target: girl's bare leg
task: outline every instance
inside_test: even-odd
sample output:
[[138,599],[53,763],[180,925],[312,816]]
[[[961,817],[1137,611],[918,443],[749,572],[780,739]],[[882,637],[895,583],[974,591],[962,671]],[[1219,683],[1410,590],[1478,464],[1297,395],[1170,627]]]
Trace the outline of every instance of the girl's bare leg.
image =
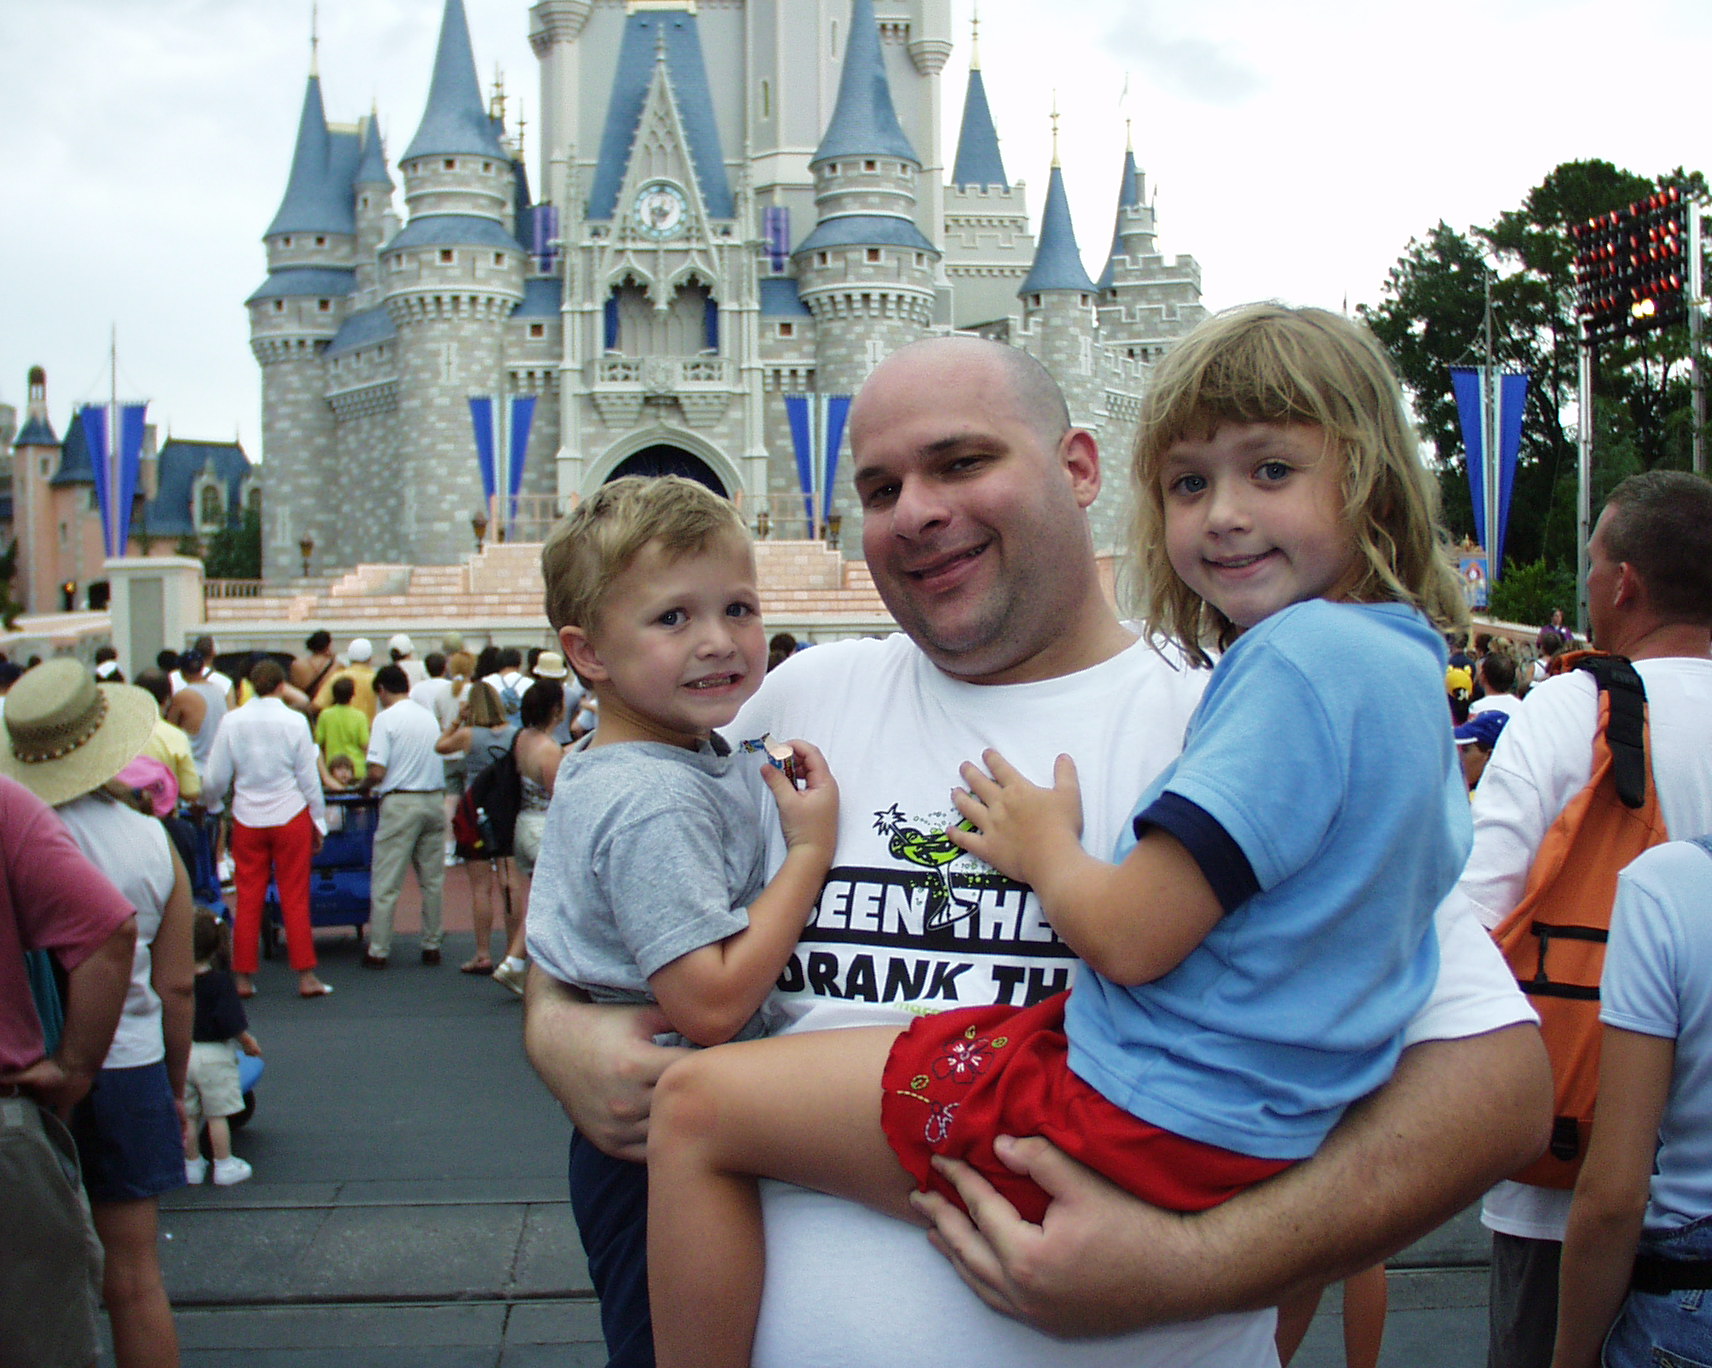
[[463,864],[469,883],[471,898],[471,914],[476,948],[474,957],[463,968],[473,970],[484,966],[491,967],[490,947],[494,916],[493,902],[494,892],[494,873],[488,861],[480,859],[470,859]]
[[1377,1368],[1383,1339],[1388,1302],[1385,1265],[1381,1262],[1345,1280],[1343,1292],[1343,1324],[1346,1368]]
[[749,1368],[764,1272],[763,1237],[756,1176],[772,1177],[859,1201],[890,1215],[922,1224],[907,1204],[915,1183],[896,1159],[880,1128],[881,1074],[896,1028],[875,1028],[804,1033],[706,1050],[672,1065],[656,1088],[649,1133],[648,1263],[658,1368]]

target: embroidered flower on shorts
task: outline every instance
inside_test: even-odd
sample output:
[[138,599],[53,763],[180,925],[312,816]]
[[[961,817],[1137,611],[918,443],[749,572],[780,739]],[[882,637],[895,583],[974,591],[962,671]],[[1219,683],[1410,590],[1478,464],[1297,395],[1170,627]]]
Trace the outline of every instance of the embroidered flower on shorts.
[[933,1065],[935,1076],[943,1080],[948,1078],[958,1082],[969,1082],[985,1070],[989,1062],[989,1051],[993,1043],[987,1037],[976,1037],[966,1032],[965,1038],[951,1043]]

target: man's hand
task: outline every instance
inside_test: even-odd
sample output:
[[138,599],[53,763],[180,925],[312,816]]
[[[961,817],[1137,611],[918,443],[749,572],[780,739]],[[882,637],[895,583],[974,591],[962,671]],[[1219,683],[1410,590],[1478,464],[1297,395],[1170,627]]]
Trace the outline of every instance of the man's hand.
[[962,1166],[945,1166],[973,1216],[934,1195],[915,1196],[916,1208],[937,1225],[932,1238],[975,1292],[992,1307],[1057,1335],[1095,1335],[1270,1306],[1300,1289],[1336,1281],[1381,1260],[1451,1217],[1493,1183],[1538,1156],[1550,1124],[1550,1073],[1536,1027],[1519,1024],[1473,1037],[1420,1043],[1405,1051],[1391,1082],[1348,1112],[1313,1158],[1207,1212],[1187,1217],[1150,1207],[1077,1164],[1042,1139],[1000,1141],[995,1150],[1009,1166],[1030,1176],[1054,1198],[1041,1225],[1028,1224],[985,1182]]
[[89,1092],[93,1081],[93,1074],[70,1070],[54,1057],[44,1057],[25,1068],[0,1075],[0,1087],[15,1087],[32,1097],[43,1106],[58,1113],[62,1118],[68,1115],[72,1107]]
[[312,856],[320,853],[323,848],[325,839],[325,835],[320,829],[312,827]]
[[572,989],[531,966],[525,988],[524,1048],[535,1070],[585,1138],[613,1158],[644,1162],[653,1088],[667,1067],[688,1050],[655,1046],[652,1036],[672,1029],[659,1007],[592,1003]]

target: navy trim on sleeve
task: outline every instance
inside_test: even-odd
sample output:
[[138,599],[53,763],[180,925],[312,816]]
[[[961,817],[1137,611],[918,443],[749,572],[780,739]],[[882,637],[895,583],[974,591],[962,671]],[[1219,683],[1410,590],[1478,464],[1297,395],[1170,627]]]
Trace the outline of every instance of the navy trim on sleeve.
[[1175,793],[1165,791],[1134,819],[1134,829],[1138,841],[1149,827],[1158,827],[1180,841],[1195,861],[1227,915],[1261,890],[1249,860],[1241,848],[1216,819],[1195,803]]

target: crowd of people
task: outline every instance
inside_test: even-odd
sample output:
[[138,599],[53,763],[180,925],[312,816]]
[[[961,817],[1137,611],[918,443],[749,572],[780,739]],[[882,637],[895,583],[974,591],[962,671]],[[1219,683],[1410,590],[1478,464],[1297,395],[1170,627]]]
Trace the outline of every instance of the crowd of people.
[[[1680,472],[1637,475],[1613,489],[1592,537],[1587,593],[1594,645],[1629,660],[1646,688],[1648,780],[1671,838],[1621,874],[1606,965],[1600,1110],[1574,1191],[1512,1181],[1553,1137],[1552,1070],[1529,1003],[1491,938],[1522,899],[1536,855],[1590,783],[1602,703],[1559,621],[1520,646],[1473,639],[1395,378],[1372,337],[1339,315],[1266,304],[1210,319],[1155,368],[1132,469],[1144,622],[1120,621],[1101,587],[1086,516],[1105,479],[1099,451],[1043,368],[1020,350],[965,335],[915,343],[878,365],[852,404],[849,429],[867,565],[901,632],[799,652],[763,633],[752,546],[730,504],[678,478],[614,480],[554,529],[542,557],[553,650],[434,651],[313,635],[290,664],[265,657],[221,676],[209,640],[136,681],[52,660],[10,684],[0,765],[1,1142],[32,1201],[0,1247],[50,1250],[57,1287],[89,1286],[96,1263],[64,1156],[76,1154],[106,1262],[101,1285],[121,1366],[177,1361],[154,1242],[158,1194],[188,1180],[243,1181],[229,1132],[232,1062],[261,1048],[247,1027],[264,890],[274,882],[299,994],[320,998],[306,877],[340,793],[377,798],[366,969],[391,966],[396,899],[412,871],[422,898],[421,963],[441,963],[445,869],[469,869],[476,952],[460,966],[524,996],[524,1049],[572,1120],[570,1191],[612,1364],[1287,1364],[1324,1285],[1346,1279],[1350,1363],[1377,1361],[1387,1256],[1483,1194],[1493,1238],[1489,1362],[1499,1368],[1712,1361],[1712,1127],[1712,926],[1699,918],[1712,892],[1712,829],[1712,484]],[[37,1327],[36,1363],[80,1363],[93,1301],[74,1296]],[[196,868],[230,859],[237,906],[230,930],[192,907]],[[50,950],[64,979],[32,994],[25,951]],[[0,1311],[30,1295],[26,1278],[0,1276]]]

